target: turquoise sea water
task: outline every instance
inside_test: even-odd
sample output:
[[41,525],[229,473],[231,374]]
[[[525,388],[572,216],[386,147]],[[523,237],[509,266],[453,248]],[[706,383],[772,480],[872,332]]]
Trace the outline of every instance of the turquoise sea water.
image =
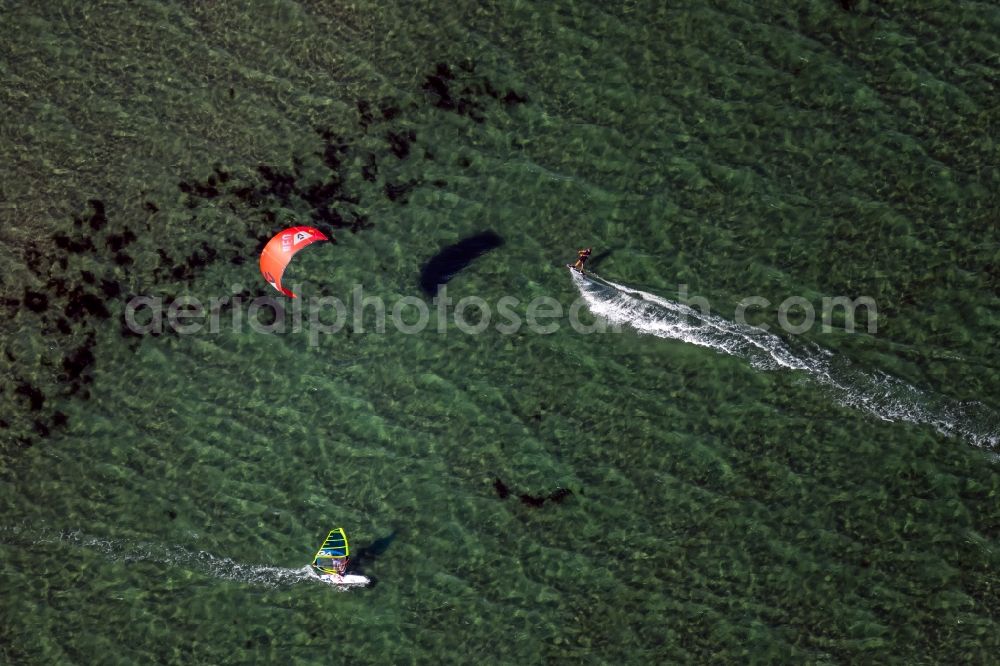
[[[999,651],[1000,400],[997,106],[1000,10],[986,3],[817,2],[788,3],[500,3],[5,3],[0,11],[2,308],[0,423],[0,659],[5,663],[704,663],[991,663]],[[414,333],[377,329],[373,310],[332,335],[288,331],[267,335],[232,323],[270,290],[257,271],[258,249],[275,231],[294,224],[318,224],[338,240],[304,250],[284,276],[306,304],[323,295],[348,299],[355,284],[390,307],[404,297],[422,298],[420,268],[443,247],[490,229],[504,241],[451,279],[448,296],[482,298],[494,317],[479,335],[451,321]],[[241,299],[222,309],[219,331],[130,336],[122,316],[131,296]],[[312,579],[305,567],[329,528],[345,526],[371,588],[340,592]],[[559,317],[553,332],[496,330],[502,297],[524,322],[532,299],[546,298],[609,330],[583,335]],[[877,328],[822,330],[823,298],[874,300]],[[780,329],[779,303],[801,296],[818,315],[798,336]],[[594,246],[593,276],[575,276],[562,267],[582,247]],[[738,323],[737,306],[749,296],[767,300],[745,313],[753,329]],[[710,304],[707,316],[684,305],[696,295]]]

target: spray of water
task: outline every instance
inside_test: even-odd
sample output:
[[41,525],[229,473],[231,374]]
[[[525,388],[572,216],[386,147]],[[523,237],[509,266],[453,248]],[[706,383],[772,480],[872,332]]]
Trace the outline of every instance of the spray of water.
[[305,581],[322,582],[321,578],[308,565],[296,569],[257,564],[242,563],[227,557],[220,557],[203,550],[190,550],[178,545],[166,546],[149,542],[135,542],[123,539],[89,536],[80,531],[42,532],[22,526],[5,526],[0,529],[0,540],[6,543],[20,543],[28,545],[63,544],[99,551],[109,559],[126,563],[139,562],[149,562],[197,571],[220,579],[236,581],[270,588],[285,587]]
[[929,425],[946,435],[961,437],[985,448],[997,448],[1000,443],[1000,418],[980,402],[959,403],[921,390],[900,379],[879,371],[867,372],[815,345],[802,344],[794,347],[778,336],[747,324],[736,323],[665,298],[601,278],[593,274],[583,275],[575,271],[570,272],[576,285],[591,311],[614,325],[626,325],[641,333],[688,342],[747,360],[753,367],[764,370],[784,369],[798,371],[827,388],[838,402],[864,411],[880,419],[891,421],[906,421]]

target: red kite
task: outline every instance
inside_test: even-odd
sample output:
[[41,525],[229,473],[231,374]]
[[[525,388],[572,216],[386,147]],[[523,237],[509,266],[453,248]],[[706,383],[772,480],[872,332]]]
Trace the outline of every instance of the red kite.
[[275,235],[266,245],[260,257],[260,269],[265,279],[280,292],[288,297],[295,298],[295,294],[289,290],[281,286],[281,278],[286,267],[296,253],[314,242],[331,240],[316,228],[305,226],[296,226],[284,230]]

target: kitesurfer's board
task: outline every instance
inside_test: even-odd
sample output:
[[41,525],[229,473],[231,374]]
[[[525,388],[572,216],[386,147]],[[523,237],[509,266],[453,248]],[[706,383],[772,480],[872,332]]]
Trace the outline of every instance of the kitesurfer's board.
[[570,264],[566,264],[566,267],[572,270],[582,273],[583,272],[578,269],[574,267],[576,266]]
[[347,588],[360,587],[364,587],[370,584],[370,579],[362,575],[348,574],[343,575],[329,574],[318,575],[320,580],[336,587]]

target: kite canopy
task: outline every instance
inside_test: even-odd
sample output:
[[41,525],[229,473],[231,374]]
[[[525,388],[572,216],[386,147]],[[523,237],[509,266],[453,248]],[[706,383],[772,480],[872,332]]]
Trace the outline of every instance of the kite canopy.
[[280,292],[288,297],[295,298],[295,294],[281,286],[281,278],[288,264],[296,253],[314,242],[331,240],[316,228],[305,226],[296,226],[284,230],[275,235],[266,245],[260,257],[260,269],[265,279]]

